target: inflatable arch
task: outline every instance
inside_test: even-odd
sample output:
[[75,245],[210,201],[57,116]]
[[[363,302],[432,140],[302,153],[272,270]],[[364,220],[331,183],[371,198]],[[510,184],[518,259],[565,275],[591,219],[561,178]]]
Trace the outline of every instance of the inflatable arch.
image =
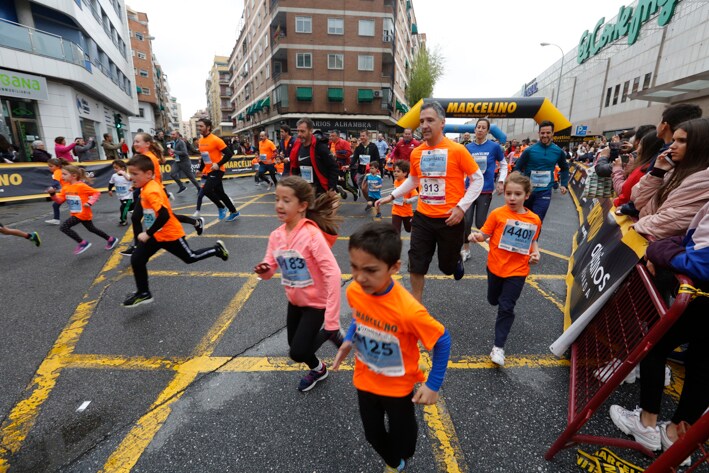
[[510,118],[517,118],[521,119],[532,118],[538,123],[548,120],[555,124],[554,142],[560,145],[569,144],[572,123],[553,105],[549,99],[542,97],[516,97],[514,98],[492,98],[452,99],[426,98],[421,100],[416,104],[398,121],[397,125],[403,128],[416,129],[419,125],[419,118],[421,107],[424,103],[433,102],[438,102],[446,112],[446,118],[487,118],[491,119]]

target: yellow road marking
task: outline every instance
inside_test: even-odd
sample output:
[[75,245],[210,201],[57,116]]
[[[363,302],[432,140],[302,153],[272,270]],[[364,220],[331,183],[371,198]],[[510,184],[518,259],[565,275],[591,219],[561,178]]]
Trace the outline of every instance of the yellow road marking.
[[569,261],[569,257],[552,251],[540,248],[539,251],[542,253],[547,254],[566,261]]
[[118,355],[77,354],[76,354],[71,354],[65,358],[64,368],[69,369],[95,369],[146,370],[150,371],[155,370],[176,370],[179,365],[186,362],[187,358],[164,358],[154,357],[150,358],[146,357],[126,357]]
[[[270,235],[246,235],[224,234],[212,234],[208,235],[204,235],[212,238],[227,239],[268,239]],[[336,240],[349,241],[349,237],[339,236]],[[402,236],[400,240],[410,240],[410,237],[406,236]]]
[[553,304],[559,309],[562,314],[564,313],[564,305],[560,302],[551,294],[542,289],[537,281],[533,279],[528,278],[526,282],[533,288],[538,292],[539,292],[542,297],[549,301]]
[[251,295],[258,282],[256,275],[251,275],[220,315],[216,322],[202,339],[193,352],[195,358],[190,360],[179,366],[176,375],[151,406],[146,414],[139,419],[117,448],[109,457],[103,467],[102,472],[129,472],[135,465],[142,454],[169,416],[172,404],[180,399],[182,395],[199,374],[198,366],[211,355],[219,341]]
[[438,402],[434,405],[428,405],[424,407],[424,419],[429,429],[431,437],[433,441],[433,454],[438,467],[438,471],[444,471],[448,473],[458,473],[467,471],[463,453],[451,418],[443,399],[439,398]]

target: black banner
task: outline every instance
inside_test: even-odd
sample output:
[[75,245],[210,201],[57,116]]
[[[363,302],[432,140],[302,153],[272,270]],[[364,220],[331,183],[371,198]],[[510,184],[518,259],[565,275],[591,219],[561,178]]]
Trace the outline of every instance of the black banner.
[[[45,163],[23,163],[21,164],[0,164],[0,202],[11,202],[46,197],[46,188],[52,184],[52,175]],[[71,163],[85,169],[88,175],[94,179],[92,187],[102,191],[107,190],[108,183],[114,171],[110,161],[98,161],[79,163]],[[253,156],[234,156],[225,166],[225,178],[237,177],[253,171],[252,164]],[[175,160],[169,158],[161,167],[164,183],[174,182],[169,175]],[[195,173],[199,170],[199,157],[190,157],[192,168]]]

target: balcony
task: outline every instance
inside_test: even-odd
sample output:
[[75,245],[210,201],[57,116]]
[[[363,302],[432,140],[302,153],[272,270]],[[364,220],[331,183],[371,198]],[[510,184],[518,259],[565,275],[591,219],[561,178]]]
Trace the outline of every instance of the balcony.
[[[23,51],[60,60],[80,66],[91,72],[91,63],[88,57],[78,45],[59,36],[46,32],[27,27],[4,19],[0,19],[0,46]],[[110,72],[105,73],[110,77]]]

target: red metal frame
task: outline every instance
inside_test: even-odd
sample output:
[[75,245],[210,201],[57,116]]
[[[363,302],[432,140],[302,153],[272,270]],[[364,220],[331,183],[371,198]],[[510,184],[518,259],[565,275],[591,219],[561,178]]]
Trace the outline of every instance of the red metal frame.
[[693,425],[666,451],[655,460],[645,471],[645,473],[664,473],[670,471],[675,471],[674,468],[690,455],[698,449],[701,453],[700,459],[693,459],[694,462],[685,473],[690,473],[696,470],[705,462],[709,462],[709,454],[703,445],[709,440],[709,412],[707,412]]
[[[667,308],[645,267],[639,263],[573,344],[571,350],[570,390],[567,427],[544,455],[550,461],[561,449],[582,443],[635,449],[652,458],[654,454],[634,441],[616,438],[578,434],[580,430],[595,412],[622,382],[647,353],[663,336],[682,314],[693,297],[689,294],[678,294],[671,307]],[[680,284],[693,284],[687,277],[677,275]],[[678,465],[687,455],[679,459]]]

